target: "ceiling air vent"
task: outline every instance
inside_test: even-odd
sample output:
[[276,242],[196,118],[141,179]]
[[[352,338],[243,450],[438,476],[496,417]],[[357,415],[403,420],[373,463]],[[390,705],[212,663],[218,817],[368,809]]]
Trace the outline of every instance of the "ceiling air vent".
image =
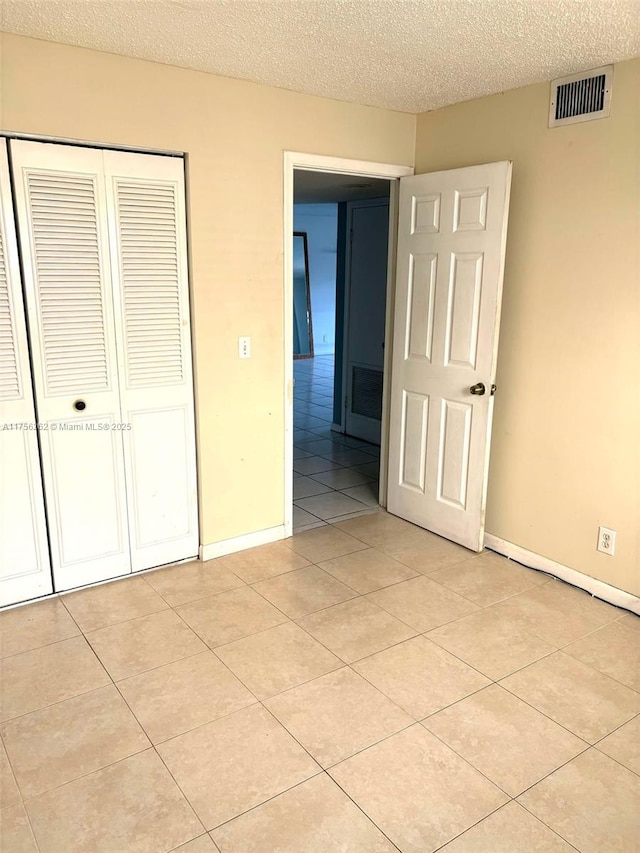
[[551,84],[549,127],[554,127],[608,117],[610,112],[613,66],[610,65],[555,80]]

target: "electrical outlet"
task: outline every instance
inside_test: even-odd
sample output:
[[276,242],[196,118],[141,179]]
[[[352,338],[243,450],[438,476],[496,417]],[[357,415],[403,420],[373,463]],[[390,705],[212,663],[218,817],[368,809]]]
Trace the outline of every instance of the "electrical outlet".
[[598,551],[608,555],[613,556],[615,552],[615,545],[617,532],[612,529],[600,526],[598,533],[598,542],[597,549]]

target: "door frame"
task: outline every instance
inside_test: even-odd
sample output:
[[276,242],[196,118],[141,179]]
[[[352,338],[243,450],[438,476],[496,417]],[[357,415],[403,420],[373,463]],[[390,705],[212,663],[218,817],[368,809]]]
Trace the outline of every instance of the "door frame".
[[[283,286],[284,302],[284,346],[283,350],[284,368],[284,386],[283,390],[284,422],[283,438],[284,442],[284,537],[292,536],[293,525],[293,298],[293,249],[292,245],[294,202],[294,170],[300,170],[347,174],[357,176],[387,179],[391,180],[389,203],[389,246],[387,272],[387,292],[384,373],[385,377],[390,376],[391,360],[391,337],[393,325],[393,306],[397,228],[398,178],[414,175],[414,167],[410,166],[351,159],[284,150],[283,155],[283,244],[284,276]],[[383,412],[380,466],[380,488],[379,499],[382,505],[386,505],[386,481],[388,454],[387,448],[390,397],[388,383],[383,383]]]

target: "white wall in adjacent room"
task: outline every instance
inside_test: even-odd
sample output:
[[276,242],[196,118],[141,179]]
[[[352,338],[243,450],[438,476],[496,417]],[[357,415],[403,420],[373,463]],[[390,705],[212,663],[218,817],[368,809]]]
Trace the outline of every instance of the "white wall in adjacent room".
[[294,231],[307,232],[312,313],[312,320],[315,355],[334,353],[335,344],[336,257],[337,245],[337,203],[323,203],[319,204],[294,204]]

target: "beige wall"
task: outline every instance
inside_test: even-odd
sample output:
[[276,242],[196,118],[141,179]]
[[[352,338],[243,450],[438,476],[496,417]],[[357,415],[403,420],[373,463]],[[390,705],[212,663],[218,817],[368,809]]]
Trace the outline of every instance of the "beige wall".
[[[640,59],[615,66],[612,118],[548,131],[548,83],[450,107],[418,117],[417,148],[414,116],[306,96],[176,68],[12,36],[3,36],[0,126],[8,130],[148,148],[181,150],[188,152],[202,528],[206,544],[283,523],[283,428],[282,151],[286,149],[411,165],[416,154],[418,172],[506,159],[515,161],[487,520],[490,533],[627,590],[640,594],[639,542],[640,494],[640,288],[639,279]],[[618,529],[617,554],[611,559],[594,551],[598,524]],[[252,336],[252,359],[237,359],[237,336]]]
[[[422,114],[418,119],[416,172],[424,172],[508,159],[513,160],[513,178],[488,501],[487,530],[502,538],[623,589],[640,595],[640,268],[640,59],[615,66],[611,118],[549,130],[547,126],[549,84],[540,84]],[[597,527],[602,524],[618,530],[617,551],[613,558],[596,553]]]
[[[414,164],[415,116],[323,99],[143,61],[19,37],[3,35],[0,124],[6,130],[138,147],[184,151],[188,153],[190,224],[202,531],[202,541],[209,543],[282,524],[284,503],[283,416],[283,149],[407,165]],[[252,359],[241,362],[237,356],[237,338],[242,334],[252,337]]]

